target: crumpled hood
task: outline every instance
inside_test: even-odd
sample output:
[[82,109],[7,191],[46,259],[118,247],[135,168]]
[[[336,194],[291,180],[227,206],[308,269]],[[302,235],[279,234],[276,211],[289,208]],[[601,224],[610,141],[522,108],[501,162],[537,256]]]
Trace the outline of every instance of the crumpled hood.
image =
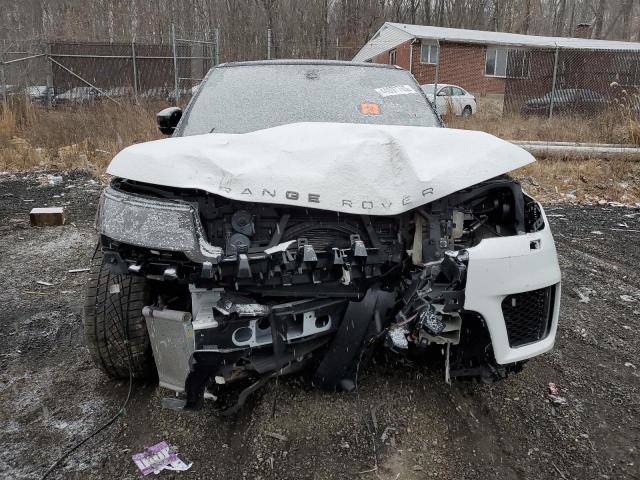
[[142,182],[172,187],[198,189],[236,200],[307,207],[350,213],[393,216],[535,161],[531,155],[521,148],[483,132],[444,128],[330,123],[296,123],[243,134],[216,133],[194,136],[169,138],[130,146],[116,155],[106,171],[111,175]]

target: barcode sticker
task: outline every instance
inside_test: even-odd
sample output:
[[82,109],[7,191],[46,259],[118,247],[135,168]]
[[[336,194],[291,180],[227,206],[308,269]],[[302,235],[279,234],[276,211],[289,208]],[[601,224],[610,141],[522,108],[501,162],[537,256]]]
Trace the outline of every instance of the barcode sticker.
[[409,85],[397,85],[395,86],[383,87],[374,89],[376,92],[383,97],[401,95],[416,94],[417,92]]

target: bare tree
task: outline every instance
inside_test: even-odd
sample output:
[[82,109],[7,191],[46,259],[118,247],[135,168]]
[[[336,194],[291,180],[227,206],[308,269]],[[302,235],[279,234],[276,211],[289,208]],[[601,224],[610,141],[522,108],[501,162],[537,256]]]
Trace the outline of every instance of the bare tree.
[[597,8],[595,12],[595,18],[593,32],[593,36],[597,39],[602,38],[603,25],[604,19],[606,0],[598,0],[598,4]]
[[521,29],[521,33],[526,34],[529,32],[531,19],[531,0],[525,0],[524,3],[524,11],[522,25]]
[[415,24],[416,22],[416,18],[417,12],[419,5],[419,0],[408,0],[407,3],[407,14],[408,20],[411,24]]
[[565,20],[566,0],[559,0],[556,10],[554,21],[553,32],[555,36],[561,36],[563,32],[565,24]]
[[626,0],[622,7],[621,11],[622,17],[622,37],[626,39],[631,39],[631,23],[633,8],[635,1],[633,0]]
[[422,5],[422,15],[423,23],[427,25],[430,25],[432,21],[431,10],[431,1],[429,0],[423,0]]
[[213,29],[220,28],[221,61],[265,58],[267,29],[272,29],[273,57],[292,57],[351,58],[386,20],[431,25],[545,35],[572,35],[576,23],[593,22],[593,38],[624,39],[640,39],[638,24],[639,2],[635,0],[420,0],[170,0],[17,0],[0,0],[0,42],[28,39],[50,39],[129,43],[134,37],[137,42],[164,43],[169,42],[172,23],[181,35],[210,40]]

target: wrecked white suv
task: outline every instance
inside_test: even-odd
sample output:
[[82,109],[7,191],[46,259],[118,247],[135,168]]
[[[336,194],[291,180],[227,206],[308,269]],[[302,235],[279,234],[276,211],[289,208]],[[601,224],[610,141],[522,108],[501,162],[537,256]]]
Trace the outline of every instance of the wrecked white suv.
[[505,173],[534,161],[525,150],[485,133],[444,128],[418,84],[408,72],[392,66],[340,62],[278,61],[225,64],[211,70],[184,112],[172,107],[157,114],[160,130],[173,137],[128,147],[114,158],[107,171],[115,178],[102,194],[97,220],[100,242],[88,290],[84,321],[88,343],[98,365],[111,377],[158,376],[161,386],[183,393],[186,407],[198,407],[206,390],[220,397],[234,380],[244,386],[229,411],[240,407],[248,395],[274,376],[305,370],[315,386],[330,390],[352,390],[356,371],[377,348],[413,361],[440,356],[445,381],[458,377],[497,379],[520,370],[523,362],[552,348],[558,320],[561,278],[553,239],[541,206]]

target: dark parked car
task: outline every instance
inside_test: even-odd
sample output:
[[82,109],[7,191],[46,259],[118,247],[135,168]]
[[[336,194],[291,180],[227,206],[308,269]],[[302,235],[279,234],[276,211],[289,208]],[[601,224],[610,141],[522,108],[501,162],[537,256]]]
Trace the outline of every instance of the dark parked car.
[[532,98],[527,101],[522,109],[522,113],[526,115],[536,115],[534,114],[547,115],[549,112],[552,98],[553,98],[553,112],[558,114],[561,113],[574,113],[578,114],[591,113],[595,113],[605,109],[609,102],[606,97],[599,93],[588,89],[560,89],[555,91],[552,97],[552,92],[548,92],[544,96],[536,98]]

